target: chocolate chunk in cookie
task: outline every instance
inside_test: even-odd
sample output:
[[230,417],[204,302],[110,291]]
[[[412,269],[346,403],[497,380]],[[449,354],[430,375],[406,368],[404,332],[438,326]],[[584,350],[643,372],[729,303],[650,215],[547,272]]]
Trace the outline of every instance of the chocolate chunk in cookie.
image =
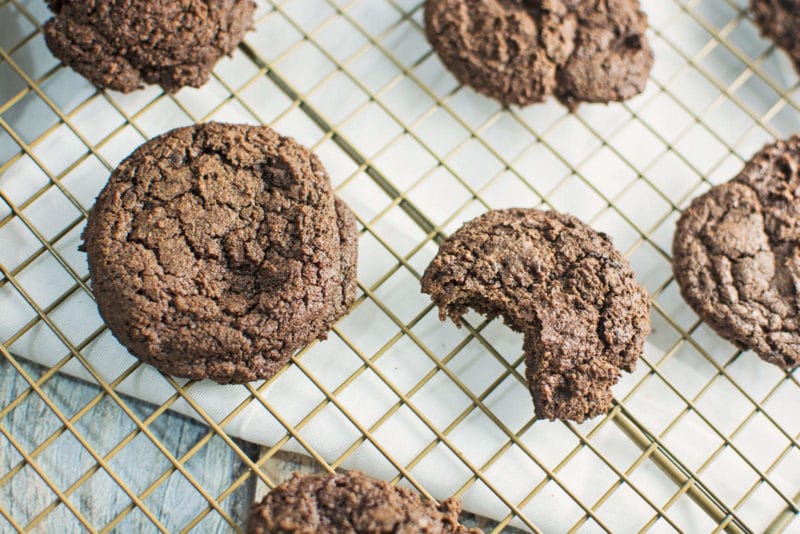
[[423,532],[433,534],[479,534],[480,530],[466,528],[458,522],[461,505],[457,499],[447,499],[440,504],[425,500],[409,489],[392,486],[386,482],[368,477],[358,472],[349,472],[345,474],[306,475],[294,474],[292,478],[275,488],[253,507],[248,532],[252,534],[283,533],[402,533]]
[[571,109],[581,102],[607,102],[628,99],[643,91],[653,62],[653,54],[646,37],[647,20],[637,0],[427,0],[425,6],[426,32],[429,40],[443,62],[459,81],[505,104],[526,105],[543,101],[553,93]]
[[755,20],[760,29],[763,36],[773,40],[776,45],[788,53],[794,63],[796,69],[800,74],[800,36],[797,31],[800,26],[800,3],[796,0],[750,0],[750,7]]
[[355,298],[357,238],[354,216],[343,202],[335,198],[327,174],[318,159],[305,148],[265,127],[211,123],[173,130],[142,145],[115,170],[90,213],[84,236],[95,296],[101,314],[114,335],[131,353],[167,373],[188,378],[209,378],[222,383],[266,379],[274,375],[295,351],[315,339],[322,339]]
[[622,369],[631,373],[643,349],[644,340],[649,330],[649,302],[647,293],[637,284],[627,261],[613,246],[609,238],[569,215],[533,209],[510,209],[489,212],[467,223],[444,242],[422,278],[422,290],[430,295],[440,310],[440,319],[450,316],[457,324],[469,307],[491,318],[500,316],[513,330],[524,333],[528,382],[538,418],[581,421],[607,411],[612,398],[610,388],[619,379]]
[[210,2],[199,0],[170,1],[135,0],[122,2],[115,0],[47,0],[55,15],[43,26],[47,46],[56,57],[98,86],[126,92],[136,90],[144,84],[159,84],[167,91],[174,92],[184,86],[200,87],[208,80],[211,69],[223,55],[231,54],[252,24],[255,5],[253,0],[217,0]]
[[800,175],[800,137],[794,136],[788,140],[768,145],[749,162],[741,173],[728,183],[718,185],[693,200],[679,220],[673,243],[673,267],[682,295],[699,316],[721,336],[742,348],[752,349],[763,359],[787,370],[800,365]]

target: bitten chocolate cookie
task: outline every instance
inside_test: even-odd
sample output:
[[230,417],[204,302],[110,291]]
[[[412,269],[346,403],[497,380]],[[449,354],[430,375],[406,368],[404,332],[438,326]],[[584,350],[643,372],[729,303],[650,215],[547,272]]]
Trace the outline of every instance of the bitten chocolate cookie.
[[459,81],[503,103],[523,106],[545,100],[552,93],[572,110],[581,102],[608,102],[628,99],[643,91],[653,62],[653,54],[646,37],[647,19],[636,0],[425,0],[426,36],[443,62]]
[[444,242],[422,278],[422,291],[430,295],[440,310],[440,319],[450,316],[457,325],[469,307],[491,318],[500,316],[510,328],[525,334],[526,373],[537,416],[543,419],[567,419],[579,422],[607,411],[612,398],[610,389],[618,380],[622,371],[633,371],[649,329],[649,299],[644,289],[638,285],[627,261],[613,246],[608,236],[595,231],[574,217],[556,212],[531,209],[510,209],[489,212],[467,223]]
[[774,41],[776,45],[788,53],[794,63],[796,70],[800,73],[800,36],[798,36],[798,27],[800,27],[800,2],[796,0],[750,0],[750,6],[755,20],[760,29],[763,36]]
[[752,349],[763,359],[787,370],[800,365],[800,175],[800,137],[794,136],[789,139],[767,146],[749,162],[741,173],[728,183],[718,185],[693,200],[679,220],[673,243],[673,269],[682,295],[699,316],[721,336],[743,349]]
[[294,351],[315,339],[321,339],[355,300],[357,236],[354,217],[346,205],[334,197],[328,176],[316,156],[294,141],[264,127],[212,123],[173,130],[142,145],[115,170],[90,213],[84,237],[93,287],[100,313],[115,336],[136,356],[169,374],[197,379],[209,378],[222,383],[267,379],[277,372]]
[[252,508],[249,530],[249,534],[296,533],[374,533],[480,534],[481,530],[465,528],[457,519],[462,507],[457,499],[448,499],[439,504],[425,500],[412,490],[392,486],[386,482],[368,477],[358,472],[349,472],[345,474],[304,475],[294,474],[292,478],[275,488]]
[[145,84],[159,84],[167,91],[174,92],[184,86],[200,87],[208,80],[211,69],[223,55],[231,54],[252,24],[255,5],[253,0],[217,0],[210,2],[201,0],[162,1],[142,0],[48,0],[49,7],[56,14],[44,25],[44,35],[48,47],[56,57],[98,86],[130,93]]

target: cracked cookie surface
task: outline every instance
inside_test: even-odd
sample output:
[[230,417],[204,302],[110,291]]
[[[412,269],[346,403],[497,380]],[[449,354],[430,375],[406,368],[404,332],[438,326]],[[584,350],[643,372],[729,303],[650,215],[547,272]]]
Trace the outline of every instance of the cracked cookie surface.
[[581,421],[607,411],[612,397],[610,389],[624,370],[630,372],[642,352],[644,340],[649,330],[649,302],[647,294],[636,282],[627,260],[614,248],[609,238],[569,215],[533,209],[510,209],[489,212],[467,223],[444,242],[422,278],[422,288],[439,308],[442,321],[449,315],[457,324],[469,307],[490,318],[500,316],[510,328],[525,335],[526,374],[538,418]]
[[410,489],[392,486],[384,481],[370,478],[354,470],[343,474],[300,475],[296,473],[287,481],[276,487],[253,507],[249,528],[249,534],[286,533],[381,533],[478,534],[480,530],[466,528],[457,521],[461,508],[460,501],[450,498],[439,504],[426,500]]
[[210,378],[221,383],[267,379],[279,370],[294,351],[315,339],[324,338],[331,325],[345,313],[355,298],[357,239],[355,220],[347,205],[334,197],[328,176],[316,156],[290,138],[283,137],[266,127],[212,123],[173,130],[140,146],[115,171],[90,212],[84,238],[98,309],[114,335],[137,357],[167,373],[188,378]]
[[800,223],[800,137],[794,136],[788,140],[766,146],[747,163],[743,171],[730,182],[716,186],[692,201],[679,220],[673,243],[673,264],[675,276],[685,300],[719,335],[744,349],[752,349],[764,360],[786,369],[800,366]]
[[525,105],[543,101],[553,93],[572,110],[581,102],[601,102],[620,101],[639,94],[644,88],[653,62],[653,54],[644,32],[648,26],[646,16],[639,8],[639,0],[427,0],[425,4],[426,31],[428,39],[444,63],[459,81],[503,103]]
[[756,22],[760,29],[762,36],[773,40],[775,44],[789,54],[797,70],[800,74],[800,36],[797,29],[800,25],[800,0],[750,0],[750,8]]
[[251,0],[124,0],[47,0],[55,16],[43,26],[47,46],[56,57],[98,86],[126,92],[138,89],[144,84],[159,84],[167,91],[174,92],[184,86],[200,87],[208,80],[211,69],[221,57],[232,53],[252,24],[255,3]]

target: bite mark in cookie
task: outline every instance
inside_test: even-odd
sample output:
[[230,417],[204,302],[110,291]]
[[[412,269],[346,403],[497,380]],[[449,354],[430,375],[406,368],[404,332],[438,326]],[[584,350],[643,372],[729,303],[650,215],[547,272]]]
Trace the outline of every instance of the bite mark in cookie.
[[489,212],[467,223],[444,242],[422,278],[422,288],[439,308],[442,320],[449,315],[457,324],[469,307],[489,317],[501,316],[509,327],[525,335],[526,374],[538,418],[581,421],[607,411],[612,397],[610,389],[618,380],[622,370],[631,372],[642,351],[644,340],[649,330],[649,302],[647,294],[636,282],[628,263],[612,245],[608,237],[591,229],[574,217],[556,212],[531,209],[509,209]]

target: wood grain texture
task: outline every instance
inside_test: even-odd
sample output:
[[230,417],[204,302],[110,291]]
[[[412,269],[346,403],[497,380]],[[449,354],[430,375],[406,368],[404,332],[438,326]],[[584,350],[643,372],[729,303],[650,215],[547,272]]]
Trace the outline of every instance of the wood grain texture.
[[[169,532],[181,530],[207,507],[207,502],[181,474],[174,473],[144,499],[144,503]],[[70,495],[70,501],[94,528],[102,529],[130,504],[131,500],[105,471],[99,469]],[[139,434],[109,461],[110,468],[130,489],[140,494],[172,465],[145,435]],[[185,464],[187,470],[208,493],[216,497],[245,471],[244,464],[220,438],[214,437]],[[0,487],[0,504],[21,525],[26,525],[57,498],[30,466],[26,465],[7,483]],[[34,459],[58,489],[65,490],[95,465],[95,461],[70,432],[64,432]],[[32,394],[0,421],[26,451],[30,452],[63,426],[38,395]],[[103,456],[135,429],[134,424],[112,399],[104,398],[75,424],[77,431]],[[185,417],[168,412],[158,417],[150,427],[153,433],[174,456],[178,457],[190,449],[209,432],[207,427]],[[63,414],[70,417],[98,395],[100,388],[59,374],[44,384],[43,390]],[[254,481],[250,479],[220,504],[238,526],[245,524],[253,497]],[[73,514],[60,503],[36,525],[35,532],[79,532],[84,530]],[[0,408],[5,407],[28,388],[28,384],[8,362],[0,357]],[[138,509],[133,509],[113,530],[121,532],[153,532],[154,524]],[[23,459],[8,440],[0,435],[0,479]],[[217,512],[211,512],[194,530],[200,532],[231,532],[235,530]],[[141,420],[153,412],[153,405],[125,397],[125,402]],[[23,362],[24,369],[35,379],[43,372],[43,368]],[[242,449],[253,457],[257,453],[257,446],[239,442]],[[12,531],[10,525],[0,516],[0,532]]]

